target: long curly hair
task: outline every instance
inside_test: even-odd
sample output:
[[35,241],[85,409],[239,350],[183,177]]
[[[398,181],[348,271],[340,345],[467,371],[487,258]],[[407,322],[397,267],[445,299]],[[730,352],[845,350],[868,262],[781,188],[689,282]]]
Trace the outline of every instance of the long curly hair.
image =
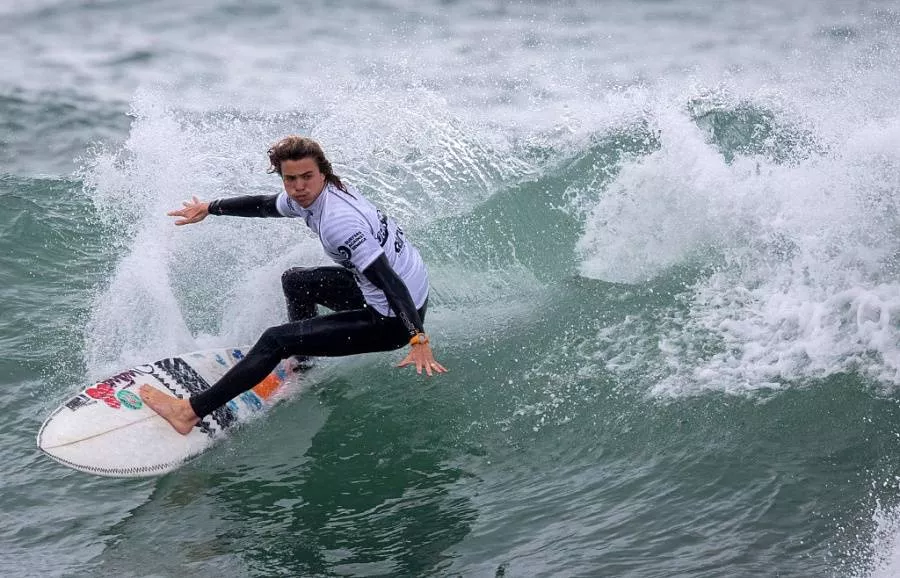
[[280,140],[268,149],[268,155],[271,165],[267,172],[282,175],[281,167],[282,161],[293,160],[300,160],[306,158],[313,158],[319,170],[325,177],[326,182],[333,184],[342,191],[347,192],[346,188],[339,177],[333,171],[332,165],[325,155],[320,145],[315,141],[306,137],[291,135]]

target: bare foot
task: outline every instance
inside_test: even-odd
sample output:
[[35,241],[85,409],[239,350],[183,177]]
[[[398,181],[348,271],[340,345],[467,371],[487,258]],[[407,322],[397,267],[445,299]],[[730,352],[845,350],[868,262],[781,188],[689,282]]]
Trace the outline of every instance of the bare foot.
[[200,420],[193,410],[188,401],[171,396],[147,384],[142,384],[139,389],[140,398],[153,410],[169,422],[176,431],[183,435],[187,435]]

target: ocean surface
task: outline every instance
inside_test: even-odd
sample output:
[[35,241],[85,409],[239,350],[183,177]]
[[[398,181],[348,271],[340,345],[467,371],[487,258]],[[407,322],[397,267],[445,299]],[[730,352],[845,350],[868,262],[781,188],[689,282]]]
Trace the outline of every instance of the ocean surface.
[[[67,0],[29,0],[0,6],[0,576],[788,577],[888,577],[900,575],[900,37],[900,6],[894,2],[801,0],[411,1]],[[427,327],[447,374],[428,379],[394,367],[402,352],[321,361],[273,412],[172,474],[140,480],[100,478],[66,469],[39,453],[34,440],[45,415],[78,390],[128,366],[188,351],[252,343],[266,327],[287,320],[278,279],[286,267],[328,263],[316,239],[296,220],[217,218],[177,229],[165,214],[186,199],[278,192],[281,182],[267,171],[267,145],[293,132],[319,139],[339,173],[400,222],[427,262],[433,281]]]

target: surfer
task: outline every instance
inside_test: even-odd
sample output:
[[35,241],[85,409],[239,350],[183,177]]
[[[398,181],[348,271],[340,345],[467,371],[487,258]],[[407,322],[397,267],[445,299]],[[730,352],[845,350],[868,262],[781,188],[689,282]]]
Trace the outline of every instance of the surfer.
[[[211,388],[186,400],[176,398],[147,385],[140,387],[141,398],[179,432],[185,435],[205,416],[263,380],[283,358],[295,357],[301,362],[312,356],[340,356],[397,349],[410,344],[410,351],[397,367],[414,365],[418,374],[446,373],[446,369],[435,360],[423,324],[428,302],[428,273],[420,255],[395,222],[337,176],[316,140],[290,135],[269,148],[270,172],[280,175],[285,190],[279,194],[239,196],[204,202],[195,197],[167,215],[177,217],[176,226],[200,222],[210,214],[247,217],[291,217],[304,219],[308,227],[318,235],[325,251],[340,267],[291,268],[282,275],[282,285],[287,302],[289,323],[267,329],[248,353]],[[317,316],[317,304],[330,308],[333,313]]]

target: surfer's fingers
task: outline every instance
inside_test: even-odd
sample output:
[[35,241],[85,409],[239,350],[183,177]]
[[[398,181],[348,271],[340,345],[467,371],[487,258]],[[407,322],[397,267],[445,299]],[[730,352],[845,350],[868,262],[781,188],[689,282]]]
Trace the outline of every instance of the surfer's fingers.
[[429,365],[429,375],[431,375],[431,370],[435,373],[446,373],[447,369],[439,363],[435,362],[431,362]]
[[405,367],[411,364],[414,364],[416,368],[417,374],[421,375],[424,369],[427,376],[432,376],[436,373],[443,373],[448,372],[446,368],[429,356],[423,359],[418,358],[418,356],[414,356],[413,352],[410,352],[402,361],[397,364],[397,367]]

